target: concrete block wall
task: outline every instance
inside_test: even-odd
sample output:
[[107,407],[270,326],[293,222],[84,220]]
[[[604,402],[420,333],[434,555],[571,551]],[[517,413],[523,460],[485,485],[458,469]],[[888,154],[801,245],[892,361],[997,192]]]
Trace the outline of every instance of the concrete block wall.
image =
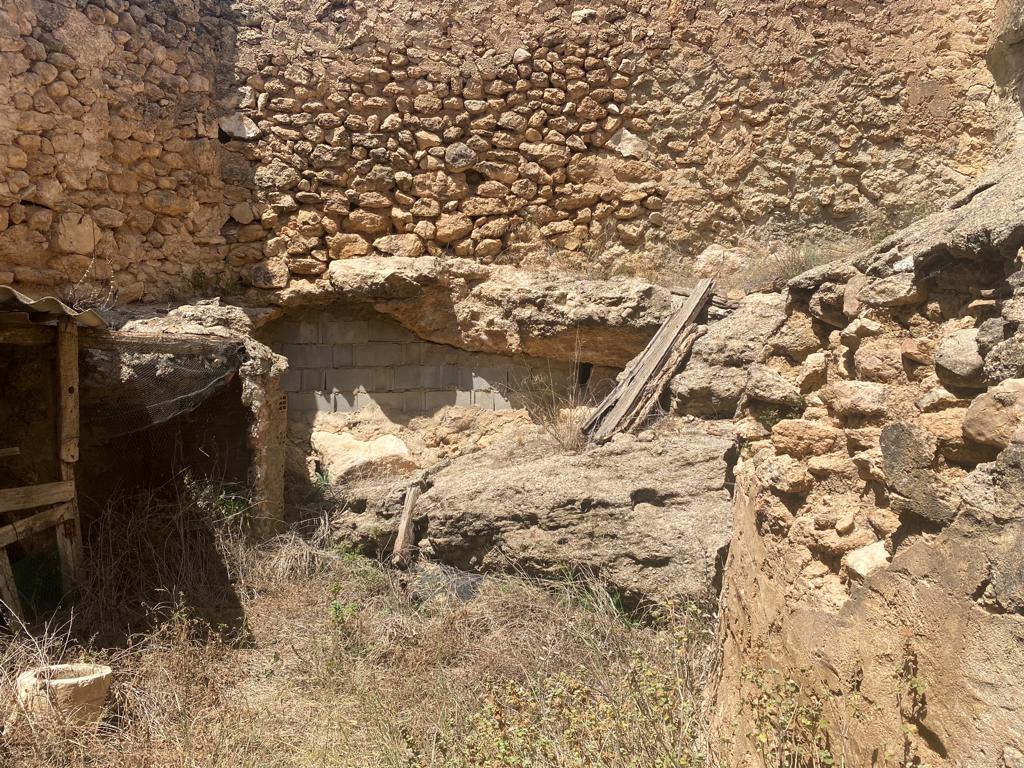
[[357,318],[330,311],[308,313],[278,322],[271,330],[271,348],[287,357],[290,365],[282,383],[288,395],[289,413],[296,417],[322,412],[351,412],[376,404],[386,413],[409,416],[433,414],[445,406],[453,405],[493,410],[515,408],[516,392],[522,382],[536,372],[548,377],[559,386],[568,385],[575,373],[569,363],[528,358],[473,353],[421,340],[397,323],[383,317]]

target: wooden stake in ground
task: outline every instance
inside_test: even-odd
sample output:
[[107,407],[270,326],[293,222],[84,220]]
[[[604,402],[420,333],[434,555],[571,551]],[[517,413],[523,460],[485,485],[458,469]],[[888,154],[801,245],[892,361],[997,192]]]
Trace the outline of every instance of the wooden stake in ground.
[[411,561],[413,549],[415,544],[414,537],[413,514],[416,502],[421,493],[421,486],[418,482],[406,488],[404,504],[392,557],[392,564],[399,568],[406,568]]
[[[79,371],[78,359],[79,349],[78,327],[72,319],[64,318],[58,321],[58,373],[60,412],[59,425],[59,451],[61,479],[74,485],[75,479],[74,469],[79,457],[80,420]],[[62,580],[66,592],[71,592],[79,582],[82,559],[82,536],[76,494],[69,500],[70,512],[56,527],[56,533]]]
[[657,404],[670,379],[679,368],[699,334],[694,322],[712,295],[714,282],[706,279],[700,281],[690,294],[686,302],[662,325],[644,350],[630,362],[614,390],[604,399],[584,426],[584,432],[592,442],[605,442],[617,433],[631,431],[643,423]]

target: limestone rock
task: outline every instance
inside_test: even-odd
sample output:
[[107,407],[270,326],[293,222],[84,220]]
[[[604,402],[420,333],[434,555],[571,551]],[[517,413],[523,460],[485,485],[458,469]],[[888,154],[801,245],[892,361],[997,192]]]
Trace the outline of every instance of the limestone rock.
[[1010,379],[1000,383],[975,399],[968,408],[963,424],[964,436],[977,443],[993,446],[1001,449],[1007,447],[1012,441],[1024,441],[1024,379]]
[[310,438],[311,447],[332,483],[338,483],[354,475],[392,471],[408,471],[416,468],[416,464],[407,445],[397,436],[389,434],[379,435],[367,440],[362,440],[347,432],[338,434],[324,431],[313,431]]
[[87,255],[93,253],[100,238],[100,231],[92,218],[86,214],[69,212],[61,214],[55,219],[52,239],[53,247],[62,252]]
[[691,598],[706,593],[715,576],[716,563],[729,539],[730,519],[725,457],[732,441],[697,433],[663,438],[654,442],[616,441],[578,455],[546,455],[510,464],[504,449],[480,452],[459,461],[435,475],[432,488],[421,497],[417,510],[429,518],[429,542],[437,558],[466,570],[520,570],[552,577],[568,568],[586,568],[630,599]]
[[878,383],[859,381],[836,381],[823,388],[820,394],[822,400],[837,414],[843,417],[861,416],[870,417],[878,417],[886,414],[887,390],[885,386]]
[[239,113],[235,113],[221,118],[218,122],[219,129],[231,138],[244,141],[251,141],[260,137],[261,131],[255,122],[249,116]]
[[891,559],[883,540],[852,551],[843,556],[842,567],[844,573],[850,580],[862,581],[876,571],[887,566]]
[[866,283],[863,288],[859,291],[858,298],[864,304],[875,307],[893,307],[923,302],[926,297],[921,283],[912,272],[905,272],[885,278],[872,280]]
[[939,343],[934,360],[937,374],[943,383],[950,386],[973,388],[984,388],[984,362],[978,347],[978,330],[973,328],[957,331],[947,336]]
[[468,236],[473,230],[473,220],[463,214],[443,214],[437,219],[435,237],[441,243],[448,244]]
[[797,387],[777,372],[761,364],[755,364],[750,367],[746,392],[748,398],[761,402],[795,408],[803,404],[803,398]]
[[343,259],[363,257],[371,253],[372,245],[360,235],[349,233],[342,233],[327,238],[328,251],[331,259]]
[[843,433],[839,430],[826,424],[800,419],[784,419],[773,425],[771,441],[778,451],[797,458],[822,455],[830,453],[842,445]]
[[621,128],[608,139],[607,146],[611,148],[619,155],[626,158],[642,158],[646,155],[649,148],[649,142],[625,128]]
[[456,172],[461,172],[469,169],[477,162],[477,153],[465,144],[460,142],[457,142],[447,147],[444,154],[445,162],[449,170]]
[[425,248],[422,240],[416,234],[402,234],[398,235],[389,235],[375,239],[372,244],[375,249],[389,255],[401,258],[416,258],[423,254]]
[[946,522],[955,515],[957,505],[949,489],[945,488],[934,471],[934,463],[937,450],[936,438],[930,432],[919,425],[899,421],[882,429],[880,441],[884,471],[887,483],[893,492],[892,505],[897,512],[908,511],[922,518],[935,522]]

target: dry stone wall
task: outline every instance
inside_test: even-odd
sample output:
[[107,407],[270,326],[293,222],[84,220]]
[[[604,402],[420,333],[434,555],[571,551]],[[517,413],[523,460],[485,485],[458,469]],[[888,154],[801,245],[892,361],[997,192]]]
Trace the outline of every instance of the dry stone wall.
[[[196,274],[225,275],[246,258],[225,240],[223,228],[231,202],[240,195],[219,153],[214,103],[217,78],[232,70],[230,45],[235,31],[227,9],[223,18],[189,0],[102,0],[88,3],[71,0],[6,0],[0,8],[0,169],[0,282],[30,289],[58,285],[75,304],[123,303],[193,293]],[[249,255],[260,258],[259,246]]]
[[1000,140],[1000,93],[984,63],[992,11],[987,0],[882,4],[694,2],[599,2],[589,7],[533,2],[380,5],[338,0],[198,3],[193,0],[7,0],[0,11],[0,97],[9,107],[0,117],[0,281],[38,290],[57,285],[78,303],[131,302],[253,286],[273,292],[298,283],[320,284],[330,261],[368,255],[435,255],[595,273],[715,270],[701,254],[711,243],[748,242],[776,229],[874,231],[951,191],[983,167]]

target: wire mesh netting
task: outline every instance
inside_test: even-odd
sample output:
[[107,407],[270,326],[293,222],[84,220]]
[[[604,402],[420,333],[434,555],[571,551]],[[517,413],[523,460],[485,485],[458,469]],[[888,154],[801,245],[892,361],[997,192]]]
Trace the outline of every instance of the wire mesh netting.
[[83,348],[81,390],[83,427],[98,439],[106,439],[137,433],[193,411],[229,385],[246,359],[243,345],[236,342],[204,343],[193,350],[171,352],[146,350],[138,344],[126,344],[123,348],[103,349]]

